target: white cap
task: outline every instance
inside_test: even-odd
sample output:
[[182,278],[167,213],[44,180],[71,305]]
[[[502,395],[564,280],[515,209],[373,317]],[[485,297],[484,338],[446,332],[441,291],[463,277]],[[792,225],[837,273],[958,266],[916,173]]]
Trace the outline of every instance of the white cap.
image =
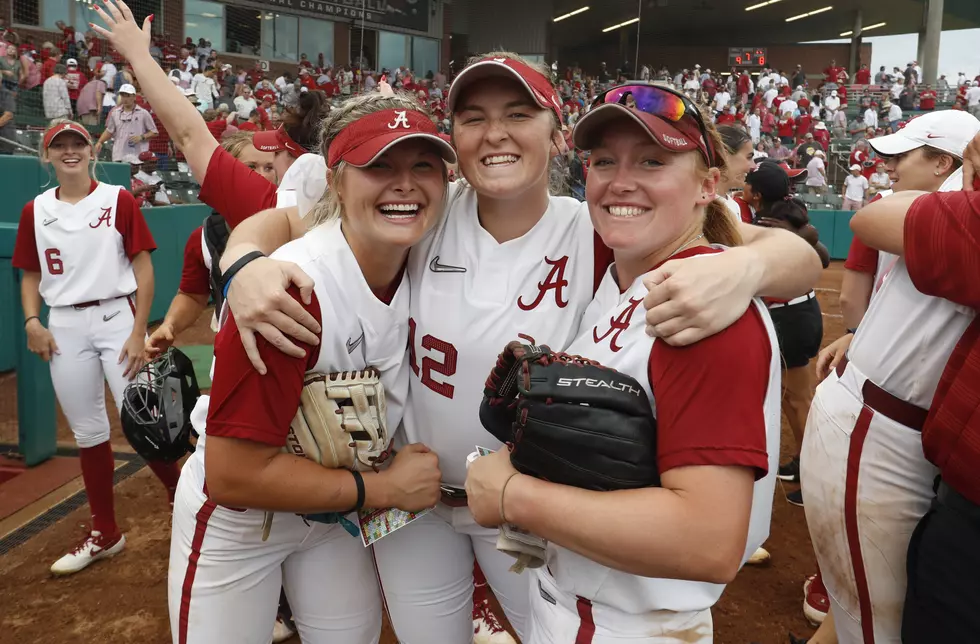
[[872,139],[868,142],[878,154],[886,156],[902,154],[926,145],[961,158],[967,145],[980,131],[980,120],[967,112],[959,110],[946,110],[930,113],[914,118],[903,128],[892,134]]
[[74,58],[68,58],[66,62],[66,65],[70,67],[73,66],[77,67],[78,63],[76,59]]
[[818,121],[814,126],[815,129],[820,130],[826,130],[827,128],[825,124],[821,121]]
[[227,63],[226,63],[221,66],[222,71],[227,71],[232,69],[232,65]]
[[694,65],[695,69],[700,69],[700,65],[698,64]]
[[137,93],[135,87],[131,84],[122,84],[117,93],[124,94],[130,94],[134,95]]
[[853,171],[857,170],[858,171],[862,171],[862,167],[858,164],[854,164],[850,166],[849,170]]
[[197,97],[197,93],[193,90],[189,88],[183,88],[182,91],[185,97]]
[[822,149],[818,149],[814,154],[814,156],[826,157],[824,156],[826,156],[824,151]]

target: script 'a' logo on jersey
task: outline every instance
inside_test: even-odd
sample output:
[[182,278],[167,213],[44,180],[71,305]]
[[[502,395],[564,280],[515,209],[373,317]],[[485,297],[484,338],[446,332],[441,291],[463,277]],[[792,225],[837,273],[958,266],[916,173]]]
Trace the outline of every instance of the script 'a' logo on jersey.
[[101,209],[101,214],[97,220],[89,224],[90,228],[94,229],[99,227],[104,222],[107,228],[112,228],[112,222],[111,220],[112,210],[111,206]]
[[410,129],[410,125],[407,118],[407,112],[404,110],[395,110],[395,119],[387,125],[389,129],[395,129],[399,127],[406,129]]
[[620,334],[630,327],[631,318],[639,304],[642,302],[642,298],[629,298],[629,306],[622,311],[615,317],[610,319],[610,328],[601,336],[598,335],[598,327],[593,327],[593,338],[595,343],[598,344],[611,335],[610,344],[610,349],[614,352],[619,352],[623,347],[618,343]]
[[545,256],[544,260],[551,268],[545,280],[537,284],[538,292],[534,300],[529,304],[525,304],[523,295],[519,296],[517,303],[518,307],[525,311],[530,311],[539,305],[549,291],[554,290],[555,294],[556,305],[560,308],[567,307],[568,301],[563,296],[563,290],[569,283],[564,274],[569,256],[563,256],[554,261]]

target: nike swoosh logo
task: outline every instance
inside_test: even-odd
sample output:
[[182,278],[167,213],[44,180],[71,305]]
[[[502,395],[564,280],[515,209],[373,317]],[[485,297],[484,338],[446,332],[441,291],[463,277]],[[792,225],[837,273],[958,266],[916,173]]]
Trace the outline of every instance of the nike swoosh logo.
[[443,273],[465,273],[467,268],[441,264],[439,261],[441,256],[435,256],[430,263],[429,267],[432,272]]
[[931,139],[938,138],[945,138],[941,135],[927,134],[927,138]]
[[108,322],[109,321],[115,317],[121,312],[117,311],[111,314],[105,315],[103,317],[104,322]]
[[352,354],[355,349],[361,344],[364,338],[364,333],[362,333],[356,340],[348,339],[346,343],[347,349],[349,354]]
[[50,218],[52,219],[47,219],[42,222],[42,226],[46,226],[57,221],[57,218]]

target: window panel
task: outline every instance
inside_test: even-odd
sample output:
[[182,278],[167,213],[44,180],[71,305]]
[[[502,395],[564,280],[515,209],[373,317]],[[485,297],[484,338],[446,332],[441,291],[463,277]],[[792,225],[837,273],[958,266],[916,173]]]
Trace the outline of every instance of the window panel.
[[73,23],[70,13],[71,7],[73,0],[41,0],[40,23],[41,27],[49,29],[56,29],[55,22],[62,21],[69,25]]
[[299,21],[298,17],[269,12],[265,12],[262,17],[261,32],[262,38],[261,57],[268,60],[275,59],[280,59],[298,61],[298,39]]
[[416,37],[412,37],[412,56],[411,69],[421,78],[425,78],[429,72],[436,73],[439,69],[439,41],[431,39]]
[[378,31],[378,69],[385,69],[392,70],[409,63],[406,58],[406,49],[409,37],[403,34],[382,31]]
[[318,66],[318,54],[323,53],[325,66],[330,66],[334,51],[334,22],[304,18],[300,25],[299,43],[298,52],[301,54],[305,53],[309,61]]
[[225,5],[225,16],[226,52],[231,53],[240,53],[244,55],[260,56],[260,38],[262,30],[261,21],[261,13],[253,9]]
[[195,43],[201,38],[210,41],[214,50],[225,51],[225,37],[224,23],[225,5],[205,0],[185,0],[185,33],[187,37],[191,37]]

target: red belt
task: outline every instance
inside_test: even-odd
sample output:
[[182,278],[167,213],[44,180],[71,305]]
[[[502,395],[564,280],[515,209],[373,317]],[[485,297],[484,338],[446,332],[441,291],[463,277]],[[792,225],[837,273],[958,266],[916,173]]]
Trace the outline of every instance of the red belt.
[[[903,425],[921,432],[929,411],[893,395],[878,386],[869,379],[866,379],[862,387],[862,392],[864,404],[873,410]],[[835,368],[838,377],[842,377],[849,360],[845,355]]]
[[73,308],[77,310],[83,310],[91,307],[96,306],[103,302],[107,302],[129,296],[118,296],[113,298],[109,298],[105,300],[94,300],[80,303],[72,305]]
[[468,505],[466,493],[464,489],[444,485],[442,488],[442,492],[441,499],[442,503],[450,507],[464,507]]

